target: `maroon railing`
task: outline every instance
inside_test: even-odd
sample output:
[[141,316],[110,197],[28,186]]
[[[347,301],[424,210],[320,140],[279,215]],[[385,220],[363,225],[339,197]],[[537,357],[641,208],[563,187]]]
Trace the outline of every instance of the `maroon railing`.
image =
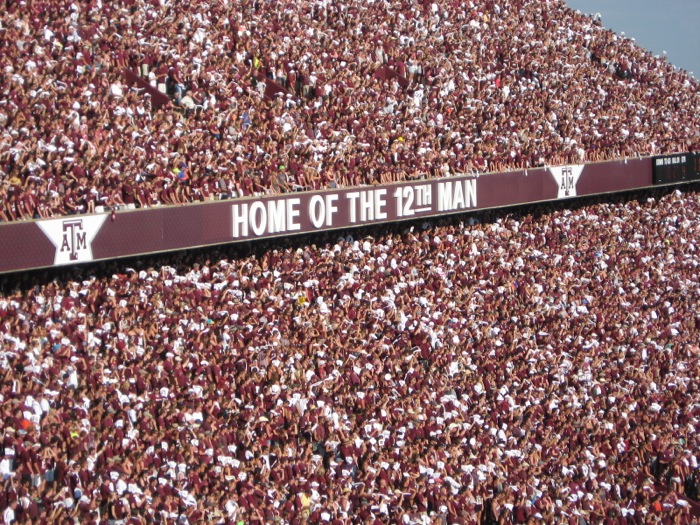
[[150,85],[147,81],[130,70],[124,69],[122,74],[128,87],[136,86],[139,89],[143,90],[151,96],[151,104],[154,109],[159,109],[163,106],[171,103],[170,98],[155,87]]
[[653,185],[652,158],[646,158],[579,165],[414,181],[394,184],[293,193],[256,198],[252,197],[178,206],[167,206],[118,212],[113,217],[109,214],[75,215],[53,219],[1,224],[0,232],[0,272],[9,272],[212,245],[328,230],[352,228],[372,224],[432,217],[463,212],[644,188]]

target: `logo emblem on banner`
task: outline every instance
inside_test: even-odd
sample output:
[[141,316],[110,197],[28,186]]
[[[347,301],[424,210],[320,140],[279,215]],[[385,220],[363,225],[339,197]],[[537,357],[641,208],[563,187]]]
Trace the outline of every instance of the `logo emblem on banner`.
[[106,218],[106,214],[99,215],[79,216],[54,220],[40,221],[36,223],[56,247],[54,265],[62,265],[93,260],[92,247],[92,242],[101,228]]
[[558,185],[558,199],[577,196],[577,192],[576,187],[584,166],[585,165],[571,165],[569,166],[561,166],[548,168]]

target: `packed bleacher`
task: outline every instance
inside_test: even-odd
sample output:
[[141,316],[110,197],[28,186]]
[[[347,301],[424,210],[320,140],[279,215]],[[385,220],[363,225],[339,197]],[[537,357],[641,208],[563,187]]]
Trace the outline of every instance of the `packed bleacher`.
[[700,192],[689,186],[682,191],[660,190],[635,198],[482,215],[401,226],[357,234],[329,233],[309,244],[287,240],[235,255],[224,248],[143,261],[74,268],[63,273],[5,277],[0,300],[1,505],[7,523],[179,523],[480,524],[484,523],[685,524],[698,520],[700,427],[699,267]]
[[[682,191],[658,190],[640,197],[472,216],[313,237],[311,245],[295,240],[20,275],[0,277],[0,503],[2,523],[219,524],[489,524],[493,523],[688,524],[700,520],[700,446],[698,226],[700,195],[695,185]],[[5,1],[0,25],[0,222],[303,190],[628,157],[698,149],[698,82],[557,0],[446,2],[273,2],[232,0],[175,4],[163,1],[95,2]]]
[[275,193],[561,164],[693,150],[698,148],[698,81],[602,26],[599,20],[569,9],[563,1],[475,0],[468,2],[303,1],[273,2],[239,0],[179,3],[138,0],[123,2],[48,0],[5,1],[0,33],[0,222]]

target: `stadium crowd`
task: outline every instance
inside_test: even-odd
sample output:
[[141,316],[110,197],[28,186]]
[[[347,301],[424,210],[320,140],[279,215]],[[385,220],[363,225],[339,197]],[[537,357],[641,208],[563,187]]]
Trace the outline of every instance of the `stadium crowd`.
[[163,523],[481,524],[485,523],[688,524],[699,515],[700,377],[698,252],[700,197],[696,187],[680,191],[660,190],[642,197],[490,214],[399,226],[385,233],[328,234],[315,244],[287,241],[235,256],[212,250],[165,259],[76,268],[61,276],[5,277],[0,304],[1,505],[6,523]]
[[[239,0],[181,3],[141,0],[117,1],[5,0],[0,32],[0,221],[8,221],[318,188],[382,183],[400,180],[601,160],[698,149],[698,81],[636,45],[634,41],[602,28],[600,21],[569,9],[562,0],[494,0],[399,2],[354,0],[340,2]],[[148,85],[170,94],[174,102],[156,110],[149,89],[126,81],[125,70],[138,74]],[[264,97],[267,83],[276,84],[276,96]]]

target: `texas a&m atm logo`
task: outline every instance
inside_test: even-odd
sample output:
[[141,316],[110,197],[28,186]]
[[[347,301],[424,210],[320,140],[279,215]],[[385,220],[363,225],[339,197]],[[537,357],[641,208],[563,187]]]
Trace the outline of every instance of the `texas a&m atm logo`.
[[92,247],[92,242],[102,226],[106,218],[106,214],[102,214],[44,221],[40,221],[36,223],[56,247],[54,265],[62,265],[93,260]]
[[577,196],[577,192],[576,187],[584,166],[585,165],[571,165],[569,166],[561,166],[548,168],[556,181],[558,186],[558,199]]

